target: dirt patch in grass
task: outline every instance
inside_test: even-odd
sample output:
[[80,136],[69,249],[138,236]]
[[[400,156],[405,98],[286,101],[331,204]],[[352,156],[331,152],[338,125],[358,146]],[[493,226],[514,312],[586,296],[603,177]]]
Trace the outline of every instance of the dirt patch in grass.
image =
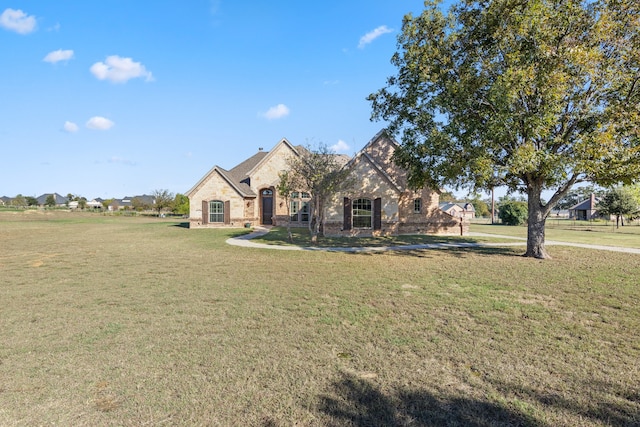
[[543,261],[521,258],[519,248],[494,252],[465,249],[366,254],[263,250],[234,247],[223,243],[235,230],[187,230],[170,221],[156,218],[77,217],[62,213],[37,220],[0,216],[0,264],[2,268],[0,334],[0,425],[161,425],[352,426],[356,425],[633,426],[640,424],[640,353],[639,256],[565,247],[553,247],[553,260]]

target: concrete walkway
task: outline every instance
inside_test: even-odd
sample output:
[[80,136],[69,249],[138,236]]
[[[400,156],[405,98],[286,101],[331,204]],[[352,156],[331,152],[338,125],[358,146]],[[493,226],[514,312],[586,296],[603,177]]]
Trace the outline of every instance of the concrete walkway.
[[[514,242],[490,243],[470,243],[466,242],[456,243],[441,243],[372,247],[305,247],[295,246],[275,245],[253,242],[250,240],[265,235],[270,231],[271,227],[265,226],[259,226],[254,228],[252,232],[242,236],[227,239],[226,243],[230,245],[253,248],[296,251],[321,251],[338,252],[361,253],[391,251],[428,249],[456,248],[495,247],[521,246],[526,245],[526,239],[518,237],[480,233],[469,233],[468,236],[489,237],[501,238],[515,240]],[[546,240],[545,245],[556,245],[577,247],[590,249],[629,253],[640,254],[640,249],[600,245],[585,244],[568,242],[552,241]]]

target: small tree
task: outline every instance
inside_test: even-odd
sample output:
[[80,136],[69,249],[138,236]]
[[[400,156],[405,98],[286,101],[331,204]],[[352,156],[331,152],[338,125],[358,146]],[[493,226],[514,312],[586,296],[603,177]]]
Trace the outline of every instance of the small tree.
[[181,215],[188,215],[190,207],[189,200],[187,196],[183,194],[177,193],[174,198],[172,208],[173,213]]
[[488,204],[483,200],[482,200],[476,195],[470,200],[474,207],[476,217],[489,217],[491,214]]
[[[27,202],[25,198],[22,194],[17,194],[12,200],[11,202],[12,206],[17,207],[23,207],[27,206]],[[36,203],[37,205],[37,200]]]
[[508,200],[500,203],[499,208],[499,217],[504,225],[522,225],[527,221],[528,211],[526,202],[513,200]]
[[142,198],[138,197],[134,197],[131,202],[133,209],[139,212],[149,209],[151,209],[151,205],[150,207]]
[[346,180],[349,174],[349,170],[344,168],[338,157],[324,144],[320,144],[316,150],[308,146],[299,157],[293,157],[289,159],[290,172],[294,175],[293,180],[303,189],[311,194],[309,229],[312,243],[316,244],[324,222],[324,206],[331,196],[344,187],[348,186]]
[[624,217],[625,215],[629,216],[638,213],[639,208],[638,203],[631,191],[624,187],[620,186],[621,187],[616,187],[607,192],[600,202],[597,204],[601,215],[616,215],[616,228],[619,228],[621,222],[624,227]]
[[152,194],[154,198],[154,209],[158,211],[158,216],[160,216],[161,212],[164,208],[170,207],[173,201],[174,197],[173,193],[169,192],[169,190],[165,189],[157,189],[159,190],[154,190]]
[[28,196],[24,198],[27,206],[37,206],[38,204],[38,202],[36,198],[31,196]]
[[56,205],[56,201],[54,195],[52,194],[48,194],[45,201],[45,206],[49,207],[53,207]]

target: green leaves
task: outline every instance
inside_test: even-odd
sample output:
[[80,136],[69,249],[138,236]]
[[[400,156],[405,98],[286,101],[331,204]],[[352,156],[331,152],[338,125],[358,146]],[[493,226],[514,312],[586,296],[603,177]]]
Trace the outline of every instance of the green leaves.
[[[392,63],[397,67],[397,74],[389,78],[386,87],[369,96],[373,109],[372,119],[387,120],[389,133],[400,134],[402,147],[395,154],[397,162],[409,170],[409,183],[417,187],[426,185],[436,188],[447,186],[486,189],[499,185],[526,192],[535,209],[529,209],[530,232],[543,234],[527,242],[543,242],[534,249],[528,247],[527,254],[544,257],[544,220],[554,206],[576,183],[587,181],[608,185],[640,179],[640,35],[640,16],[638,2],[634,0],[559,1],[543,0],[465,0],[457,3],[446,16],[435,1],[427,1],[422,15],[405,17]],[[547,205],[540,204],[542,190],[555,190]]]
[[565,192],[567,180],[603,182],[626,181],[639,176],[640,68],[637,5],[629,1],[567,2],[494,0],[459,2],[446,15],[434,1],[426,2],[424,12],[416,17],[406,15],[398,42],[399,49],[392,59],[399,72],[388,79],[388,86],[369,96],[373,109],[372,119],[388,120],[390,132],[401,134],[402,147],[395,158],[411,171],[410,182],[418,184],[486,187],[498,169],[505,183],[526,188],[532,180],[546,188],[555,188]]

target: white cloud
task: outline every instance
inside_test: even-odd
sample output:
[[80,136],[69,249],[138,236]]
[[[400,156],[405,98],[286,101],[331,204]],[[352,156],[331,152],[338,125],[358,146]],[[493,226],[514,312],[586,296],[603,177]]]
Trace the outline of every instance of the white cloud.
[[338,140],[338,142],[330,147],[330,151],[331,150],[337,153],[341,152],[345,152],[349,150],[350,148],[348,144],[347,144],[342,140]]
[[267,110],[262,116],[270,120],[282,118],[288,116],[290,112],[289,108],[283,104],[279,104],[272,107]]
[[73,50],[63,50],[59,49],[59,50],[48,53],[43,60],[45,62],[55,63],[61,61],[66,61],[73,58],[74,52]]
[[0,26],[8,30],[16,32],[20,34],[27,34],[35,30],[37,25],[36,19],[33,15],[29,16],[21,10],[15,10],[8,7],[0,16]]
[[387,33],[393,32],[394,31],[386,26],[386,25],[382,25],[362,36],[359,41],[358,48],[362,49],[368,44],[369,44],[379,37]]
[[135,62],[130,58],[124,58],[117,55],[113,55],[107,57],[104,63],[102,62],[98,62],[92,65],[90,70],[93,75],[100,80],[108,80],[114,83],[123,83],[133,78],[144,78],[148,81],[153,81],[153,77],[151,72],[147,71],[145,67],[139,62]]
[[97,116],[93,116],[95,117],[90,118],[86,125],[87,128],[95,130],[108,130],[116,124],[112,121],[103,117]]
[[65,121],[63,128],[64,130],[65,131],[69,133],[74,133],[78,131],[79,129],[78,125],[74,123],[69,121]]

